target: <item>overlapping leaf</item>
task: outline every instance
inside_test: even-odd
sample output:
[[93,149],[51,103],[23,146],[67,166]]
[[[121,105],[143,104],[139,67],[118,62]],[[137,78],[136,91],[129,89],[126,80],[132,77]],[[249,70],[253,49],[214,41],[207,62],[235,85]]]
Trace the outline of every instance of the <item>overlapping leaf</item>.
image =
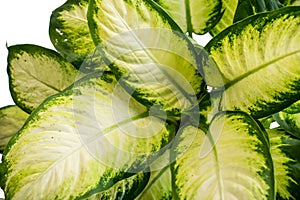
[[283,110],[282,111],[286,113],[293,114],[300,113],[300,100],[294,103],[290,106],[286,108]]
[[239,0],[238,4],[234,17],[234,22],[240,21],[241,20],[252,15],[254,15],[262,12],[271,11],[279,9],[282,5],[281,4],[278,0]]
[[300,148],[300,140],[292,137],[284,131],[279,129],[272,129],[268,131],[270,138],[270,147],[271,151],[272,159],[274,163],[274,170],[276,182],[277,199],[295,199],[295,200],[300,198],[300,192],[299,188],[300,182],[300,158],[299,154]]
[[205,200],[216,199],[275,199],[273,168],[268,142],[266,135],[252,118],[243,113],[237,112],[230,112],[228,113],[221,113],[216,116],[209,127],[209,132],[207,136],[201,130],[191,126],[188,126],[181,130],[174,145],[173,158],[177,158],[175,163],[172,167],[172,175],[175,188],[176,199],[201,199]]
[[149,181],[150,173],[148,172],[146,173],[140,172],[128,178],[122,180],[114,184],[112,187],[97,194],[95,194],[87,198],[86,200],[106,200],[129,199],[127,200],[133,199],[139,195],[140,193],[144,188],[148,182]]
[[168,149],[164,154],[155,160],[150,166],[150,179],[148,183],[144,189],[136,199],[137,200],[151,199],[152,200],[171,200],[173,195],[172,194],[171,172],[170,167],[170,152]]
[[18,107],[19,106],[7,106],[0,109],[0,152],[2,152],[7,144],[11,137],[15,135],[23,125],[28,117],[29,115]]
[[196,104],[196,95],[201,92],[201,87],[202,79],[197,69],[196,55],[191,44],[184,34],[174,31],[180,31],[179,27],[172,20],[156,3],[146,0],[139,1],[91,0],[88,12],[88,17],[90,28],[94,42],[99,47],[106,59],[106,62],[117,76],[121,85],[131,94],[146,106],[158,105],[162,107],[161,109],[174,115],[178,115],[183,110],[188,110]]
[[[298,33],[300,26],[300,7],[287,7],[279,10],[267,13],[255,15],[232,26],[221,34],[216,37],[208,44],[206,48],[211,55],[218,67],[217,70],[215,67],[208,64],[204,67],[205,78],[208,85],[215,87],[225,87],[220,106],[220,110],[241,110],[246,112],[257,118],[264,117],[277,112],[288,106],[300,98],[300,36]],[[216,79],[214,75],[219,75],[223,79]]]
[[144,169],[159,155],[164,152],[164,148],[168,143],[175,130],[174,126],[167,123],[162,119],[149,114],[148,110],[128,95],[117,83],[113,75],[106,74],[92,74],[79,81],[72,87],[59,94],[47,99],[33,114],[18,134],[10,143],[4,154],[0,172],[1,178],[0,182],[7,199],[75,199],[92,195],[100,192],[112,186],[117,182],[132,175]]
[[32,112],[42,101],[48,97],[61,91],[70,85],[75,81],[78,71],[70,63],[65,60],[57,53],[49,49],[48,49],[34,45],[17,45],[8,47],[9,52],[8,57],[8,72],[10,84],[10,89],[13,99],[18,106],[28,113]]
[[188,32],[191,36],[192,32],[199,34],[203,34],[209,31],[219,20],[222,16],[221,7],[222,9],[222,4],[221,0],[187,0],[189,1],[183,0],[156,0],[157,3],[165,9],[184,32]]
[[278,124],[288,132],[298,138],[300,138],[300,112],[292,114],[291,114],[284,112],[279,112],[274,115],[275,120],[279,123]]
[[86,17],[88,6],[88,0],[69,0],[61,6],[55,10],[53,12],[50,20],[49,35],[52,42],[55,47],[68,61],[73,63],[77,68],[81,67],[82,62],[92,53],[95,47],[89,31],[88,22]]
[[238,0],[222,0],[222,8],[223,12],[224,12],[222,17],[220,20],[213,28],[210,32],[213,36],[215,36],[221,32],[226,28],[233,24],[235,12],[237,8],[238,2]]

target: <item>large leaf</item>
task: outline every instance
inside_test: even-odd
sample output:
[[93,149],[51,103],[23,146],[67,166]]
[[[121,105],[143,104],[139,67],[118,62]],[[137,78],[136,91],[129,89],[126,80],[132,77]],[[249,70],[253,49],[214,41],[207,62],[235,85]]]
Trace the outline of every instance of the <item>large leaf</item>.
[[209,31],[218,21],[221,18],[222,14],[221,10],[222,6],[221,0],[178,0],[156,0],[157,3],[165,9],[184,32],[188,32],[191,36],[192,32],[199,34],[203,34]]
[[25,122],[29,115],[16,106],[7,106],[0,109],[0,152],[2,152],[10,139],[10,138],[16,134]]
[[92,74],[79,81],[72,87],[59,94],[47,99],[30,117],[26,124],[8,145],[3,155],[3,162],[1,168],[1,185],[8,199],[75,199],[89,196],[109,188],[119,181],[145,169],[158,156],[163,153],[175,131],[175,127],[150,113],[145,107],[137,102],[122,89],[112,75],[106,74]]
[[221,19],[220,20],[213,28],[210,32],[213,36],[215,36],[219,33],[221,32],[226,28],[233,24],[234,17],[236,9],[237,9],[238,1],[239,0],[222,0],[222,10],[224,10],[224,13]]
[[63,90],[74,82],[78,72],[71,64],[66,61],[56,52],[45,48],[33,45],[17,45],[8,47],[9,54],[8,55],[8,72],[10,84],[10,89],[13,99],[17,105],[25,111],[29,113],[35,109],[44,99]]
[[[232,26],[224,31],[212,40],[205,48],[211,55],[218,67],[216,70],[215,65],[208,64],[204,65],[204,74],[207,84],[214,87],[225,87],[220,106],[220,110],[241,110],[249,113],[256,118],[268,116],[279,111],[288,106],[300,98],[300,36],[298,33],[300,26],[300,7],[288,7],[271,12],[255,15]],[[213,78],[218,75],[222,77],[221,79]]]
[[147,184],[149,180],[150,174],[149,172],[145,173],[141,172],[139,173],[134,175],[128,178],[122,180],[113,185],[112,187],[97,194],[95,194],[87,198],[86,200],[120,200],[118,199],[127,200],[125,199],[131,200],[138,196],[143,189],[144,189]]
[[176,30],[181,31],[177,26],[163,10],[155,3],[149,0],[118,1],[116,0],[91,0],[88,12],[88,18],[91,32],[95,43],[104,55],[106,62],[117,76],[121,85],[138,100],[149,107],[157,104],[168,113],[175,115],[179,115],[182,110],[186,111],[196,104],[196,95],[201,92],[202,79],[197,69],[196,56],[192,45],[185,35],[174,31]]
[[254,15],[261,12],[271,11],[279,9],[282,5],[281,4],[278,0],[239,0],[237,8],[235,14],[234,18],[234,22],[240,21],[241,20],[249,16]]
[[95,46],[91,37],[86,16],[88,7],[88,0],[69,0],[58,8],[54,10],[51,16],[49,31],[50,38],[52,42],[55,47],[66,59],[74,64],[78,69],[82,63],[90,53],[94,50]]
[[274,164],[274,170],[276,182],[277,199],[300,199],[300,158],[299,154],[300,150],[300,140],[292,138],[289,134],[279,129],[270,129],[272,130],[267,130],[269,134],[270,139],[271,153]]
[[274,119],[278,122],[278,124],[288,132],[293,135],[297,137],[298,138],[300,138],[300,112],[294,114],[290,114],[285,112],[280,112],[273,115]]
[[275,199],[273,168],[271,156],[269,150],[269,145],[265,133],[253,119],[244,113],[238,112],[233,112],[223,113],[223,112],[215,116],[210,126],[207,137],[204,132],[192,126],[188,126],[181,130],[174,144],[173,157],[176,161],[172,167],[172,175],[176,198],[179,199],[201,199],[205,200],[216,199]]

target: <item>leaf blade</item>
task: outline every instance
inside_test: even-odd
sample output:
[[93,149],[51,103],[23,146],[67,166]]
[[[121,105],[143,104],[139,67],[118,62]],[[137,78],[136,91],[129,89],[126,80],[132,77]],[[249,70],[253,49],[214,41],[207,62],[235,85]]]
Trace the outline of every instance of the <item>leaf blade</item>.
[[241,198],[254,199],[274,199],[274,182],[272,161],[268,147],[268,142],[265,135],[253,119],[243,113],[233,112],[226,113],[224,112],[218,114],[211,123],[210,128],[211,137],[206,137],[204,132],[194,127],[188,126],[179,133],[178,140],[174,144],[173,156],[178,157],[172,169],[172,175],[175,186],[175,192],[178,199],[237,199]]
[[23,125],[28,117],[29,115],[16,106],[5,106],[7,107],[0,108],[0,151],[2,152],[10,139],[12,137],[16,134]]
[[[174,33],[170,28],[174,28],[173,21],[169,19],[168,15],[160,14],[152,4],[150,6],[151,1],[135,1],[127,2],[105,1],[92,0],[90,4],[88,15],[91,33],[95,43],[106,58],[106,62],[117,77],[124,88],[137,99],[145,105],[150,107],[157,104],[163,107],[162,109],[168,112],[177,115],[182,108],[186,110],[191,107],[195,102],[195,95],[201,91],[201,87],[202,79],[197,69],[197,63],[193,47],[184,35],[179,32]],[[174,31],[179,31],[176,27]]]
[[[300,39],[297,33],[299,16],[299,7],[287,7],[279,10],[267,13],[255,15],[231,27],[218,36],[208,44],[206,48],[216,63],[222,79],[214,80],[207,76],[206,80],[209,85],[216,87],[225,86],[225,91],[222,96],[222,101],[220,105],[220,110],[240,110],[249,113],[256,118],[266,117],[279,111],[287,107],[298,99],[300,94],[298,93],[300,73],[298,68],[300,48],[294,44],[299,44]],[[203,68],[206,74],[215,73],[211,67],[207,66]],[[287,29],[289,34],[285,34],[284,37],[276,38],[283,33],[286,33]],[[291,40],[290,34],[295,35]],[[273,27],[276,31],[270,31]],[[284,69],[279,66],[285,66]],[[272,79],[267,78],[272,76]]]
[[74,88],[70,88],[61,93],[50,98],[46,101],[35,111],[22,129],[10,144],[4,153],[1,174],[1,184],[8,198],[34,198],[53,199],[57,197],[65,199],[75,199],[83,196],[98,193],[114,185],[114,183],[146,168],[164,149],[175,130],[174,126],[154,116],[149,116],[146,108],[134,100],[121,88],[116,86],[116,80],[110,73],[100,74],[96,72],[75,83]]
[[49,49],[48,49],[34,45],[17,45],[8,47],[9,52],[8,59],[8,72],[10,85],[10,89],[13,99],[17,105],[25,111],[30,113],[46,98],[63,90],[74,82],[78,72],[71,64],[66,61],[57,53]]

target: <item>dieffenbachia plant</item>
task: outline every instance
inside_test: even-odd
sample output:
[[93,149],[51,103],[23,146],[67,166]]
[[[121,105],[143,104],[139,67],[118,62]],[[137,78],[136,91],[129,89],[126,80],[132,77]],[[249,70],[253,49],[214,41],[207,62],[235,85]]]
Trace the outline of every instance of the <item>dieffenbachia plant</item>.
[[[160,199],[300,199],[300,46],[300,8],[297,1],[287,1],[187,0],[183,1],[159,0],[69,0],[51,14],[49,31],[50,38],[57,51],[29,44],[8,47],[8,71],[11,93],[16,105],[0,108],[0,150],[3,154],[0,170],[0,185],[7,199],[137,199],[141,200]],[[214,36],[204,48],[192,38],[194,34],[203,34],[209,32]],[[277,127],[270,126],[277,120]]]

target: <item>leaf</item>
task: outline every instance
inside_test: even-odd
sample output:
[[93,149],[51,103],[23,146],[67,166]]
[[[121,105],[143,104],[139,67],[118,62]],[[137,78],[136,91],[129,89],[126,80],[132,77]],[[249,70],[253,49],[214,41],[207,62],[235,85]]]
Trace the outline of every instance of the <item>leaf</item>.
[[234,22],[240,21],[241,20],[249,16],[257,14],[263,12],[276,10],[283,6],[281,4],[279,1],[280,0],[239,0],[237,8],[235,14],[234,18]]
[[300,138],[300,111],[299,113],[291,114],[284,112],[280,112],[273,115],[274,119],[278,122],[279,125],[289,133],[298,138]]
[[49,33],[50,38],[54,46],[62,55],[67,60],[72,63],[78,68],[80,68],[82,63],[86,58],[86,57],[92,53],[95,48],[95,46],[91,37],[86,16],[88,8],[88,0],[69,0],[58,8],[54,10],[51,16],[50,22]]
[[0,108],[0,152],[2,152],[10,139],[10,138],[16,134],[25,122],[29,115],[16,106],[8,106]]
[[211,124],[207,135],[201,130],[191,126],[181,129],[175,140],[171,157],[176,160],[172,168],[172,179],[175,191],[176,199],[275,199],[273,168],[271,156],[270,155],[268,141],[265,133],[253,119],[247,115],[241,112],[220,112],[213,120]]
[[147,168],[154,159],[164,152],[175,132],[175,126],[153,115],[142,105],[137,102],[118,85],[116,79],[109,73],[94,73],[76,82],[74,86],[56,95],[49,98],[32,114],[27,122],[3,153],[3,161],[0,172],[1,178],[0,184],[8,199],[69,199],[86,198],[109,188],[119,181],[129,177]]
[[281,3],[286,6],[300,6],[300,1],[298,0],[280,0]]
[[300,100],[298,100],[298,101],[294,103],[290,106],[286,108],[283,110],[282,111],[287,113],[289,114],[293,114],[300,113]]
[[274,170],[276,182],[277,199],[295,199],[295,200],[300,198],[300,192],[299,188],[300,182],[300,158],[299,154],[300,148],[300,140],[293,138],[288,134],[286,132],[279,129],[270,129],[272,130],[267,130],[269,134],[270,138],[271,153],[274,164]]
[[34,45],[30,45],[17,45],[8,47],[9,54],[8,55],[8,72],[10,85],[10,89],[13,99],[17,105],[25,111],[30,113],[46,98],[63,90],[74,82],[78,72],[71,64],[66,61],[57,53],[49,49],[48,49]]
[[166,13],[158,6],[154,2],[147,0],[138,1],[92,0],[89,7],[88,14],[88,19],[92,36],[96,45],[103,54],[106,63],[116,75],[121,85],[126,89],[128,93],[148,107],[156,105],[168,114],[175,115],[180,115],[182,111],[186,111],[196,105],[196,95],[200,93],[202,89],[202,79],[197,68],[196,57],[193,46],[184,34],[180,33],[180,29]]
[[144,200],[148,199],[155,200],[172,200],[172,187],[171,183],[170,156],[170,151],[166,150],[163,155],[162,155],[153,162],[150,166],[151,171],[150,174],[150,179],[147,185],[144,189],[136,199],[137,200]]
[[[219,109],[222,110],[241,110],[250,114],[256,118],[266,117],[279,111],[287,107],[300,98],[300,70],[299,66],[300,62],[300,35],[297,34],[300,26],[300,7],[288,7],[275,11],[256,15],[248,18],[232,26],[224,31],[216,37],[206,46],[206,50],[210,53],[218,68],[208,63],[204,64],[203,68],[205,79],[207,84],[213,87],[221,87],[221,91],[225,87]],[[221,79],[213,78],[220,75]]]
[[156,0],[157,3],[164,8],[167,12],[181,28],[183,32],[187,32],[191,35],[192,31],[198,34],[203,34],[209,31],[219,20],[222,16],[221,7],[222,9],[222,2],[219,0],[203,0],[199,1],[193,0],[182,0],[178,1],[174,0]]
[[122,180],[118,182],[113,186],[112,187],[97,194],[92,195],[92,196],[87,198],[86,200],[107,200],[128,199],[133,199],[138,196],[138,195],[144,188],[148,182],[150,176],[150,172],[146,173],[140,172],[128,178]]
[[238,0],[222,0],[222,9],[224,13],[221,19],[220,20],[213,28],[210,32],[211,35],[215,36],[231,25],[233,24],[234,17],[236,9],[238,4]]

